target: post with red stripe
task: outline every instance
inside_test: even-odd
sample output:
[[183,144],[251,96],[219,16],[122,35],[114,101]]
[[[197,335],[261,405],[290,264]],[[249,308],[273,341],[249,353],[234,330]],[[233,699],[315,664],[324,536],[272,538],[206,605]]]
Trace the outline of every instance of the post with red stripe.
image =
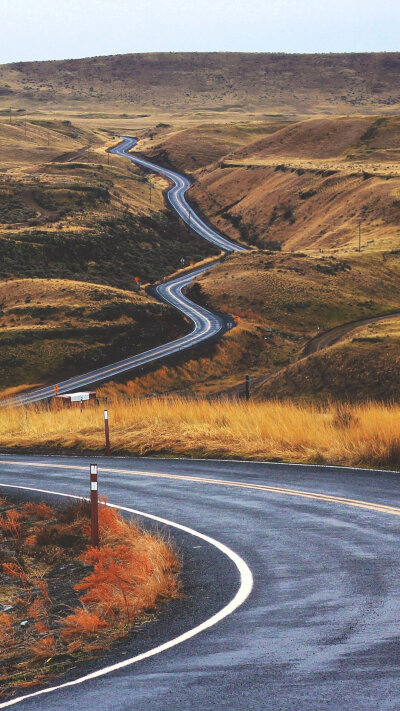
[[99,547],[99,538],[98,515],[98,471],[97,464],[90,464],[90,491],[91,513],[91,545],[94,547]]
[[104,416],[105,438],[105,447],[106,445],[105,452],[106,456],[110,456],[110,440],[109,421],[108,410],[104,410]]

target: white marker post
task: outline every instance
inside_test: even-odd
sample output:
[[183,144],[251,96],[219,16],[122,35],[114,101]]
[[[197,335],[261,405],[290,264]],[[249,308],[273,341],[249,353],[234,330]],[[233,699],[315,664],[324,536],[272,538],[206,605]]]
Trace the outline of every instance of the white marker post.
[[98,471],[97,464],[90,464],[90,490],[91,512],[91,545],[94,547],[99,547],[99,538],[98,515]]
[[110,456],[110,438],[109,425],[109,421],[108,410],[104,410],[104,416],[105,438],[105,446],[106,444],[105,452],[106,456]]

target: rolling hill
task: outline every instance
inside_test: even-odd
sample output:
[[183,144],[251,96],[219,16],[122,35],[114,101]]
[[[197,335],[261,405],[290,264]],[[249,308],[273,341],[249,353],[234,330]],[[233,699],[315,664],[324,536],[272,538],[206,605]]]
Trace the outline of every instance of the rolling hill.
[[113,112],[129,110],[134,113],[157,109],[172,113],[189,111],[201,117],[216,110],[232,112],[251,111],[292,114],[368,113],[397,111],[400,103],[400,53],[311,55],[252,53],[151,53],[120,55],[48,62],[19,62],[0,67],[0,108],[7,112],[11,104],[15,109],[44,110],[66,107],[77,113],[83,110],[97,112],[112,108]]

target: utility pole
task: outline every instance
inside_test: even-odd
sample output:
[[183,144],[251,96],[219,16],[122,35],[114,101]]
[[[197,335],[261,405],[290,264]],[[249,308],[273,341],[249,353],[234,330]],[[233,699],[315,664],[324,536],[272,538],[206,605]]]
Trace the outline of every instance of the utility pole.
[[12,109],[10,106],[9,111],[9,122],[11,125],[12,121]]
[[359,221],[358,229],[359,245],[358,251],[361,252],[361,221]]
[[150,179],[149,178],[149,183],[150,199],[150,206],[152,203],[152,183]]
[[191,213],[189,208],[188,213],[188,230],[190,233],[191,227]]

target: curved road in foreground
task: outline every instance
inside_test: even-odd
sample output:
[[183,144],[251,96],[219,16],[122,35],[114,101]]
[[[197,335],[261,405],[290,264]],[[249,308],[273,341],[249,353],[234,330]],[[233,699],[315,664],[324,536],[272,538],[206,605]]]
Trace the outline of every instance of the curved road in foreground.
[[[155,287],[156,294],[164,302],[176,308],[193,323],[193,330],[187,335],[168,343],[139,354],[89,372],[57,383],[61,394],[86,388],[93,384],[108,380],[121,374],[199,344],[203,341],[221,334],[228,324],[233,325],[229,318],[219,316],[196,304],[183,295],[182,290],[195,278],[210,269],[214,265],[206,265]],[[186,177],[129,153],[136,144],[138,139],[125,137],[121,144],[112,149],[112,153],[130,160],[145,168],[162,175],[174,183],[167,193],[170,204],[186,223],[190,222],[192,229],[200,236],[227,252],[246,251],[244,247],[234,243],[222,236],[205,223],[186,202],[185,195],[191,183]],[[54,386],[50,385],[16,397],[9,401],[2,401],[2,405],[11,403],[19,405],[37,402],[54,396]]]
[[[254,578],[254,588],[243,604],[217,624],[168,649],[133,664],[128,661],[202,624],[229,604],[242,585],[237,566],[224,552],[184,531],[172,530],[184,557],[184,599],[164,606],[159,618],[104,657],[49,683],[56,684],[76,681],[81,676],[121,662],[125,664],[113,672],[18,702],[15,707],[25,711],[132,711],[225,711],[334,711],[396,711],[400,706],[400,657],[398,592],[400,588],[399,541],[399,474],[305,466],[228,462],[107,458],[99,461],[101,493],[107,495],[110,502],[133,508],[191,527],[229,547],[246,562]],[[89,459],[61,457],[24,457],[0,455],[1,482],[86,496]]]

